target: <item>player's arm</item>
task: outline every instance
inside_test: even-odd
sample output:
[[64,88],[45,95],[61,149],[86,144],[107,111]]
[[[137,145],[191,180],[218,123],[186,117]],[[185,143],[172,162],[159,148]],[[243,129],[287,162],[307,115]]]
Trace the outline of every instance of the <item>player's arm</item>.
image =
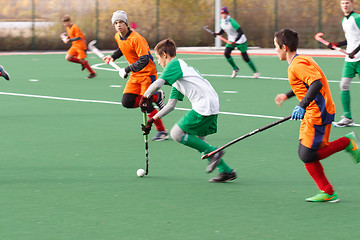
[[285,93],[279,94],[275,97],[275,103],[280,106],[281,106],[282,102],[290,98],[295,96],[294,92],[291,89],[290,91],[284,94]]
[[354,58],[355,54],[357,54],[360,50],[360,45],[352,51],[349,55],[349,58]]
[[299,104],[300,105],[295,106],[295,107],[292,114],[291,119],[296,120],[300,120],[304,117],[306,109],[313,100],[314,100],[316,96],[319,92],[323,85],[320,80],[316,80],[310,85],[306,94]]
[[125,71],[128,73],[132,72],[136,72],[140,71],[145,67],[146,67],[150,60],[149,55],[142,55],[144,56],[140,56],[138,60],[134,63],[130,64],[127,68],[126,66]]
[[164,85],[166,81],[163,79],[159,78],[151,84],[148,88],[143,95],[143,97],[148,98],[148,99],[155,93]]
[[335,42],[330,42],[327,46],[329,49],[334,50],[335,50],[333,47],[333,46],[338,47],[346,46],[347,44],[347,40],[343,40],[345,41]]
[[83,39],[80,37],[75,37],[73,38],[69,38],[69,41],[72,42],[77,41]]
[[221,35],[225,32],[222,28],[220,31],[221,32],[216,33],[215,31],[213,34],[214,36]]
[[240,26],[237,30],[238,35],[237,36],[234,41],[235,42],[237,42],[241,37],[244,33],[241,28]]
[[124,55],[122,53],[119,47],[118,49],[114,51],[112,55],[108,55],[102,58],[104,62],[108,63],[110,62],[112,62]]
[[316,80],[310,85],[307,92],[305,96],[298,105],[304,109],[306,109],[309,105],[315,98],[316,96],[319,92],[323,85],[320,80]]

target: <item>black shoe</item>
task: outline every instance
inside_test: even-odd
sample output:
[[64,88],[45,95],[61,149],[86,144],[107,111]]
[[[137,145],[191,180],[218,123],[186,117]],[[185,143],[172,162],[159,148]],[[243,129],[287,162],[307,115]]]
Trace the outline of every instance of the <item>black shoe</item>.
[[165,95],[163,91],[161,90],[160,89],[157,93],[158,96],[158,100],[155,102],[154,103],[158,106],[160,110],[165,106],[164,101]]
[[92,73],[87,77],[85,78],[88,79],[96,77],[96,73]]
[[209,182],[218,183],[230,181],[236,179],[237,177],[235,170],[231,171],[233,172],[227,173],[221,173],[216,177],[209,179]]
[[223,155],[224,155],[224,151],[220,151],[216,153],[210,157],[209,163],[206,169],[206,171],[207,173],[211,173],[216,167],[220,161]]

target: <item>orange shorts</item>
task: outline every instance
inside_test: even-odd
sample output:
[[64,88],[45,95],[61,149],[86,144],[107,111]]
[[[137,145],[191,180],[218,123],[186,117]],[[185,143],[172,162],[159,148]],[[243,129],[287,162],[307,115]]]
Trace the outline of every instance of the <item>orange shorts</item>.
[[308,121],[310,120],[304,118],[301,123],[300,130],[299,139],[302,145],[313,150],[316,150],[324,147],[328,145],[329,143],[329,139],[331,128],[331,124],[321,125],[315,125]]
[[67,53],[72,56],[77,57],[79,59],[85,59],[86,57],[86,51],[82,49],[75,46],[71,46]]
[[123,93],[131,93],[139,95],[143,95],[147,89],[151,84],[151,83],[155,81],[157,76],[154,75],[150,76],[139,76],[133,77],[132,74],[127,82],[124,90]]

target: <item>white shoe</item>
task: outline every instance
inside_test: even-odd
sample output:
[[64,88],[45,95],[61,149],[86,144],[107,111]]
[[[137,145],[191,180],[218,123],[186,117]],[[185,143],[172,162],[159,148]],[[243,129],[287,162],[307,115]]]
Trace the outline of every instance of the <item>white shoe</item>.
[[10,80],[10,75],[7,73],[2,65],[0,65],[0,71],[1,75],[0,76],[4,77],[6,80]]
[[231,78],[235,78],[237,74],[240,69],[238,68],[235,70],[234,70],[231,76]]
[[260,73],[258,72],[256,72],[253,74],[253,78],[259,78],[260,77]]
[[353,126],[354,124],[354,123],[353,119],[348,118],[344,116],[341,116],[341,120],[338,122],[337,123],[335,122],[332,124],[336,127],[346,127]]
[[169,139],[169,134],[165,131],[158,131],[155,137],[152,138],[152,141],[161,141]]

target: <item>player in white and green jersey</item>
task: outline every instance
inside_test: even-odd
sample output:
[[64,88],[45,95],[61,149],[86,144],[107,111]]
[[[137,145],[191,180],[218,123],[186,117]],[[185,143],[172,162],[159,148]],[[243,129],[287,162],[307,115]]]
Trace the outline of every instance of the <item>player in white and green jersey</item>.
[[341,119],[338,123],[334,123],[335,126],[340,127],[354,126],[354,121],[352,117],[350,105],[350,85],[351,81],[355,76],[356,74],[360,75],[360,52],[359,54],[360,46],[360,15],[354,12],[353,0],[341,0],[340,2],[342,10],[344,14],[344,18],[342,20],[342,26],[345,36],[346,40],[339,42],[332,42],[327,46],[332,49],[333,45],[338,47],[342,46],[347,45],[346,50],[349,54],[345,59],[345,63],[343,69],[342,78],[340,84],[341,96],[344,113]]
[[[176,141],[195,149],[204,154],[214,151],[217,148],[204,141],[206,136],[217,132],[217,119],[219,111],[219,99],[217,93],[209,82],[201,76],[197,70],[189,66],[182,60],[176,58],[176,47],[175,42],[171,39],[165,39],[157,44],[155,48],[155,54],[159,63],[164,69],[162,75],[155,81],[150,86],[146,91],[140,101],[140,106],[143,112],[147,109],[151,95],[157,92],[164,84],[173,86],[172,88],[168,103],[154,116],[148,120],[147,125],[142,127],[144,134],[149,134],[153,122],[165,116],[175,108],[177,101],[182,101],[185,95],[189,99],[192,105],[192,109],[186,114],[175,124],[171,130],[171,137]],[[209,163],[205,172],[211,173],[216,167],[221,171],[219,175],[209,180],[211,182],[224,182],[232,180],[237,177],[235,171],[226,164],[222,158],[225,152],[221,151],[209,158]]]
[[260,75],[251,59],[249,57],[247,53],[247,39],[240,26],[236,21],[236,20],[230,17],[227,7],[223,7],[221,10],[221,16],[220,25],[221,31],[218,33],[214,33],[214,35],[221,35],[225,32],[228,36],[228,40],[233,44],[226,44],[225,52],[224,54],[227,60],[232,67],[233,68],[233,72],[231,76],[233,79],[238,74],[239,68],[236,64],[231,56],[231,52],[235,49],[235,47],[239,49],[242,55],[244,61],[247,63],[254,73],[253,77],[257,79]]

